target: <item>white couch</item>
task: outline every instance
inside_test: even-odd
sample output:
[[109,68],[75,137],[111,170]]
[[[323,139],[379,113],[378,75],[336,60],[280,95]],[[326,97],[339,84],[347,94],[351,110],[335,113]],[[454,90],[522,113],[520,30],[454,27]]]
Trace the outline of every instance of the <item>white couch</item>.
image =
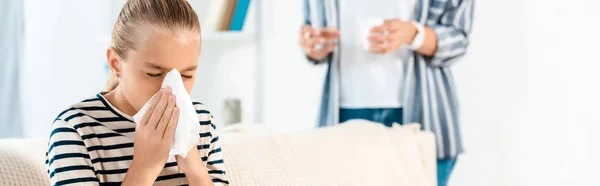
[[[419,125],[396,126],[392,130],[381,125],[359,120],[354,120],[343,125],[310,131],[287,133],[279,133],[255,129],[256,125],[248,125],[254,128],[237,127],[224,130],[221,135],[222,147],[225,153],[226,166],[231,185],[266,186],[270,185],[279,186],[284,185],[289,186],[322,185],[326,186],[339,185],[348,186],[357,185],[390,185],[413,186],[436,186],[435,148],[434,137],[431,133],[419,131]],[[0,139],[0,185],[49,185],[44,165],[47,142],[43,140],[32,140]]]

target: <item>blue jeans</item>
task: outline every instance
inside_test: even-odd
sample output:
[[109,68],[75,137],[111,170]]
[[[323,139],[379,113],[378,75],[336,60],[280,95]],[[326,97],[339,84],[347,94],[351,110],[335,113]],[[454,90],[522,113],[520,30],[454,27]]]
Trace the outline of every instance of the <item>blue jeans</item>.
[[349,109],[341,108],[339,114],[339,119],[340,123],[353,119],[361,119],[368,120],[374,122],[381,123],[388,127],[391,127],[393,123],[402,124],[402,108],[381,108],[373,109],[375,108],[355,109]]
[[438,186],[446,186],[449,179],[451,173],[456,163],[457,159],[457,157],[453,157],[453,158],[442,159],[438,159],[437,162],[437,170]]
[[[348,109],[342,108],[340,110],[339,119],[340,123],[353,119],[361,119],[368,120],[374,122],[381,123],[387,127],[391,127],[394,123],[403,124],[402,108],[381,108],[375,109],[371,108],[359,109]],[[437,159],[437,168],[438,186],[446,186],[450,175],[453,169],[457,159],[455,158],[441,159]]]

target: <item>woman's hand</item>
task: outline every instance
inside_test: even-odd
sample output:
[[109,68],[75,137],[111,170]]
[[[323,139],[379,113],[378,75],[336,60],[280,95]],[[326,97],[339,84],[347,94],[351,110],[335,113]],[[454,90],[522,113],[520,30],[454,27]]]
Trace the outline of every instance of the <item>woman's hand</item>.
[[162,170],[168,158],[168,153],[172,145],[174,134],[178,120],[179,110],[175,105],[176,100],[174,95],[171,94],[171,89],[167,87],[161,90],[152,100],[148,109],[137,126],[135,131],[133,160],[124,180],[123,185],[152,185]]
[[208,174],[207,170],[200,154],[196,147],[194,147],[188,151],[186,158],[176,155],[177,164],[180,169],[186,176],[191,186],[209,186],[213,185],[212,180]]
[[315,60],[322,60],[330,53],[336,48],[336,44],[335,40],[340,37],[340,32],[335,28],[316,29],[308,25],[304,25],[301,29],[299,36],[299,43],[306,54],[311,58]]
[[370,42],[369,51],[373,53],[380,54],[384,54],[388,53],[397,49],[402,45],[410,45],[417,33],[417,28],[410,22],[404,21],[397,19],[392,19],[388,20],[384,20],[383,25],[378,26],[371,28],[368,38]]

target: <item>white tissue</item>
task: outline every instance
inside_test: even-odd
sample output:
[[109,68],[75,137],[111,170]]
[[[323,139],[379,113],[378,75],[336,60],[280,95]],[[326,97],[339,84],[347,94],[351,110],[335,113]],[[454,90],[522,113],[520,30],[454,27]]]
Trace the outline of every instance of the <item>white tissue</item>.
[[[175,68],[165,76],[162,84],[162,88],[171,87],[173,96],[176,96],[176,106],[180,109],[179,119],[175,133],[174,141],[169,153],[169,155],[179,155],[185,158],[188,152],[191,148],[195,147],[198,142],[200,129],[198,118],[190,96],[187,92],[184,86],[180,73]],[[137,114],[133,116],[135,122],[138,124],[142,117],[149,107],[150,101],[148,101]],[[155,94],[150,100],[156,96]]]

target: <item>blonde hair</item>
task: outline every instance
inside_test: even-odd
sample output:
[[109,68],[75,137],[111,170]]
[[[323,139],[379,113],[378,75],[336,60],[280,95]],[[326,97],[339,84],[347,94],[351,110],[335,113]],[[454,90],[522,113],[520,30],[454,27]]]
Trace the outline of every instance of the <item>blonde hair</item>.
[[[136,37],[140,31],[148,26],[152,26],[169,31],[190,31],[197,32],[200,36],[200,25],[197,14],[186,0],[128,0],[123,7],[116,21],[112,32],[111,45],[121,58],[125,59],[130,50],[136,49],[139,38]],[[109,71],[108,80],[106,87],[107,91],[112,91],[119,85],[118,78],[112,71]]]

